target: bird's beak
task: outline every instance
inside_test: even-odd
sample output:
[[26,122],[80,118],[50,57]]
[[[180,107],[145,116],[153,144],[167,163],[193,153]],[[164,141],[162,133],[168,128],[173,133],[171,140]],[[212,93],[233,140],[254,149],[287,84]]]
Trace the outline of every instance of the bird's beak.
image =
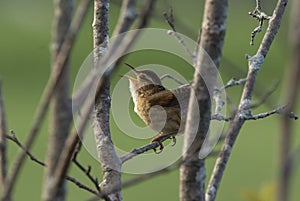
[[127,63],[123,63],[126,65],[130,68],[132,69],[135,74],[135,75],[139,75],[140,72],[137,70],[131,65]]
[[128,75],[121,75],[119,76],[124,77],[133,82],[137,81],[138,80]]

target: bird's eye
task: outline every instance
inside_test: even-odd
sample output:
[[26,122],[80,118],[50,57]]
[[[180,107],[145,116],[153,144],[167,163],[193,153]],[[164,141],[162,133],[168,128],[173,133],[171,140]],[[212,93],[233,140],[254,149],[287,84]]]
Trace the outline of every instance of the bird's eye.
[[140,78],[142,79],[146,79],[146,76],[145,75],[141,75]]

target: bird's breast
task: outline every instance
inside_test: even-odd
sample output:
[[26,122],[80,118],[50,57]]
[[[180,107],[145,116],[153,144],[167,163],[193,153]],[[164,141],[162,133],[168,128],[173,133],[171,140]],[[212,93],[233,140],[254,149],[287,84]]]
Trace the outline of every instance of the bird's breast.
[[145,123],[147,125],[149,125],[151,123],[148,115],[149,111],[151,107],[148,102],[146,98],[136,98],[135,109],[135,111],[139,116]]

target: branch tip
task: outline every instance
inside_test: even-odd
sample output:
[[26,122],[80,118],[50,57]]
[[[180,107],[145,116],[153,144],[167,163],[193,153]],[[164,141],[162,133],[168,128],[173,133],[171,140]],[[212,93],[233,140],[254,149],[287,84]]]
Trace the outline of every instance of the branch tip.
[[256,35],[262,31],[263,22],[265,21],[269,21],[271,18],[271,16],[269,16],[265,13],[261,11],[261,5],[259,0],[257,0],[256,3],[257,3],[256,7],[253,12],[248,12],[248,14],[259,21],[259,25],[251,32],[251,37],[250,44],[251,46],[254,45],[254,39]]

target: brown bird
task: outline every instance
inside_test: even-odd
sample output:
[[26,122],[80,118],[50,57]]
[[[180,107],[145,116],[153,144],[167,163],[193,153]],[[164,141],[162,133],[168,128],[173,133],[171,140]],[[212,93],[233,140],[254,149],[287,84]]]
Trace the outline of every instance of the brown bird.
[[134,110],[145,123],[148,126],[155,131],[159,133],[151,142],[155,141],[159,143],[160,147],[160,151],[162,151],[164,147],[161,140],[166,137],[172,138],[175,145],[176,141],[175,136],[179,133],[183,133],[186,120],[190,91],[190,84],[183,85],[178,88],[171,90],[166,89],[162,84],[161,80],[157,74],[150,70],[137,70],[129,64],[124,63],[131,68],[136,76],[136,78],[126,75],[122,76],[129,79],[130,84],[129,88],[133,99],[134,105]]

